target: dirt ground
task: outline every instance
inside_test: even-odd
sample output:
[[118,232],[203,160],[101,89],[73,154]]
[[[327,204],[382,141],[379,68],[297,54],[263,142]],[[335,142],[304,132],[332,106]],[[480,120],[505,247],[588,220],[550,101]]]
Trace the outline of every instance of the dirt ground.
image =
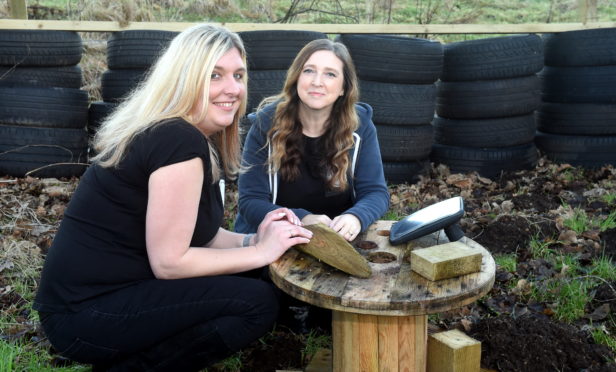
[[[484,246],[494,255],[513,254],[518,259],[514,272],[498,267],[494,286],[487,296],[463,308],[446,312],[430,318],[431,328],[449,329],[458,328],[482,342],[482,368],[503,372],[581,371],[594,372],[616,371],[614,352],[607,347],[593,342],[588,330],[600,328],[612,336],[616,334],[616,281],[603,281],[588,290],[592,300],[587,304],[584,316],[570,324],[557,320],[554,313],[555,302],[533,300],[529,293],[533,288],[551,281],[570,280],[566,264],[559,268],[530,248],[538,242],[556,253],[566,253],[575,256],[581,265],[579,276],[592,274],[583,272],[595,258],[604,256],[616,261],[616,228],[601,230],[595,227],[578,234],[565,225],[576,209],[585,212],[589,221],[603,220],[616,210],[616,200],[604,197],[616,194],[616,169],[608,167],[597,170],[585,170],[542,160],[535,170],[505,174],[493,181],[475,175],[450,174],[445,167],[433,168],[415,184],[390,186],[392,211],[403,217],[419,208],[449,197],[460,195],[464,198],[465,214],[460,224],[466,235]],[[68,181],[0,178],[0,197],[2,216],[1,248],[5,254],[0,257],[0,311],[13,313],[19,321],[6,334],[0,335],[5,339],[35,341],[47,348],[44,337],[37,325],[28,321],[29,306],[23,295],[8,286],[8,278],[25,273],[18,263],[19,254],[29,254],[33,266],[39,267],[55,233],[65,207],[78,180]],[[302,352],[306,342],[306,329],[289,329],[281,325],[261,340],[242,351],[242,371],[271,372],[280,369],[298,370],[306,366],[308,359]],[[237,196],[232,187],[227,202],[227,221],[233,220]],[[322,326],[316,333],[328,334],[327,326]],[[56,357],[54,364],[67,364],[65,360]],[[223,371],[218,365],[209,371]]]

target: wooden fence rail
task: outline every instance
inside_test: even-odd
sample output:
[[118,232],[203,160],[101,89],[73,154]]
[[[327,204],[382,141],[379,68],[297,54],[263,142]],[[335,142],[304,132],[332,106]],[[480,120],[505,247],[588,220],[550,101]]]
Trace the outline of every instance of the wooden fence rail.
[[[260,30],[297,30],[318,31],[330,34],[356,33],[363,34],[501,34],[536,33],[548,33],[597,28],[611,28],[616,27],[616,22],[600,22],[580,23],[561,23],[505,24],[306,24],[294,23],[290,24],[270,23],[212,23],[222,25],[236,32]],[[132,22],[122,23],[114,21],[68,21],[46,20],[0,19],[0,29],[29,29],[52,30],[64,30],[86,32],[109,32],[140,29],[181,31],[195,24],[187,22]]]

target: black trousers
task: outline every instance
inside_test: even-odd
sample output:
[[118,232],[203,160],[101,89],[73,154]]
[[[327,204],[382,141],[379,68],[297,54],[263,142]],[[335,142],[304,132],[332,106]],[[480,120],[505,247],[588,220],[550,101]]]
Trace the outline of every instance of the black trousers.
[[145,281],[91,300],[86,308],[76,313],[41,313],[41,323],[50,342],[61,355],[81,363],[89,363],[113,371],[198,371],[244,347],[270,330],[277,316],[278,306],[275,288],[269,283],[255,279],[237,276],[216,276],[174,280],[153,280]]

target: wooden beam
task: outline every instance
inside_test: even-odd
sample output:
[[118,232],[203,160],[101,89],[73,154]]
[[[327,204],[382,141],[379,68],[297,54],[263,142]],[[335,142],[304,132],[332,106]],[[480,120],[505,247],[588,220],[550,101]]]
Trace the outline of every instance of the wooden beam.
[[[224,26],[235,32],[261,30],[297,30],[318,31],[330,34],[350,33],[369,34],[506,34],[529,33],[550,33],[585,29],[606,28],[616,27],[616,22],[594,22],[592,23],[509,24],[428,24],[424,25],[410,24],[304,24],[232,23],[211,23]],[[181,31],[196,24],[187,22],[129,22],[125,24],[111,21],[72,21],[0,19],[0,29],[30,29],[53,30],[64,30],[86,32],[109,32],[140,29],[141,30],[158,30]]]
[[28,15],[27,13],[26,0],[9,0],[10,16],[15,19],[27,19]]

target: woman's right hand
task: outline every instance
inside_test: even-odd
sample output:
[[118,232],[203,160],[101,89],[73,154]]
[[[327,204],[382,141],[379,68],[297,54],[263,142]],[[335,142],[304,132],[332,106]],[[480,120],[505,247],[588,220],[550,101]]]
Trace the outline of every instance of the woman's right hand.
[[266,265],[275,261],[291,247],[297,244],[309,243],[312,236],[312,232],[297,224],[292,223],[289,221],[299,221],[292,211],[286,208],[280,208],[268,213],[258,227],[255,247],[264,260]]
[[331,224],[332,220],[326,215],[307,214],[309,215],[304,216],[301,221],[305,225],[310,225],[320,223],[325,225],[328,226]]

